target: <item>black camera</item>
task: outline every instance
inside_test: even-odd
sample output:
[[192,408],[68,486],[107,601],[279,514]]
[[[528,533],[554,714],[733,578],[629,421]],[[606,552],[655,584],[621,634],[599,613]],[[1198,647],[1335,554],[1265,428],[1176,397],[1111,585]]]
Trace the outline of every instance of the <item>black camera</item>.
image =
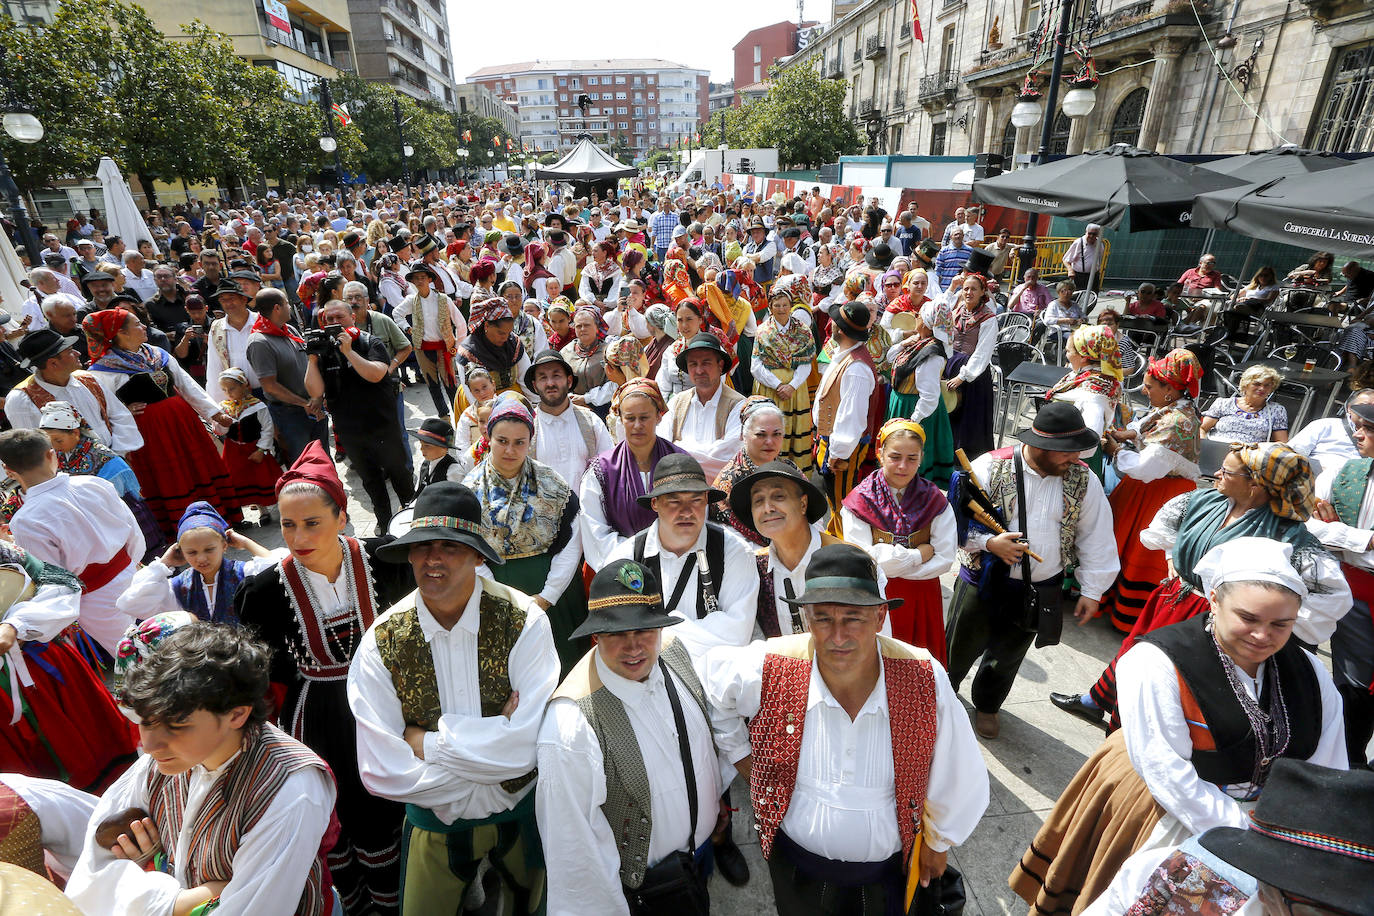
[[334,325],[323,328],[315,329],[309,329],[304,332],[305,348],[308,355],[325,356],[335,351],[338,346],[338,342],[343,330],[342,325]]

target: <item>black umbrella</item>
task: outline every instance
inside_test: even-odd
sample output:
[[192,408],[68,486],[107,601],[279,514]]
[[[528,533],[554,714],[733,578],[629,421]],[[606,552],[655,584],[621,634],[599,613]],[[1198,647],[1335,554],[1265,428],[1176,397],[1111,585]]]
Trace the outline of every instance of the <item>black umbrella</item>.
[[1304,175],[1347,166],[1352,163],[1328,152],[1308,150],[1289,144],[1265,150],[1231,156],[1201,164],[1204,168],[1234,177],[1253,184],[1260,184],[1277,178]]
[[1131,231],[1174,228],[1188,225],[1193,202],[1198,193],[1245,184],[1238,179],[1124,144],[973,182],[974,201],[1101,224],[1111,229],[1119,225],[1128,211],[1131,217]]
[[1193,225],[1206,228],[1222,228],[1252,237],[1312,249],[1322,249],[1358,258],[1374,258],[1374,159],[1364,159],[1335,171],[1327,170],[1278,178],[1258,185],[1251,184],[1199,194],[1193,209]]

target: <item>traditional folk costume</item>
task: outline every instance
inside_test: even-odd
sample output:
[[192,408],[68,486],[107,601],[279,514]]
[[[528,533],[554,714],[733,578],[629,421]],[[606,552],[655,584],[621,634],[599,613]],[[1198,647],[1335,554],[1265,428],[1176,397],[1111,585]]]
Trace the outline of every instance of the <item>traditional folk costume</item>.
[[242,500],[236,492],[225,465],[205,425],[220,409],[165,350],[144,344],[137,352],[115,348],[115,337],[132,313],[120,308],[92,313],[84,322],[92,349],[92,370],[109,396],[126,404],[143,403],[147,407],[133,418],[145,444],[127,457],[142,485],[144,498],[163,531],[170,535],[188,504],[198,500],[210,501],[228,518],[237,521]]
[[[235,611],[243,626],[254,628],[273,652],[271,678],[275,689],[282,691],[278,718],[286,732],[318,753],[328,764],[338,784],[337,811],[341,829],[336,843],[329,852],[329,867],[348,912],[394,912],[398,904],[401,811],[395,803],[368,792],[360,778],[357,737],[349,707],[346,682],[350,664],[365,633],[378,614],[378,597],[365,545],[352,537],[340,536],[344,559],[338,577],[332,582],[289,556],[243,582],[235,598]],[[314,441],[279,482],[279,489],[296,480],[318,485],[339,506],[346,505],[346,496],[330,459]]]
[[8,772],[0,772],[0,861],[23,867],[47,880],[49,871],[64,881],[69,877],[80,855],[89,821],[99,800],[96,796],[72,787],[63,782]]
[[[665,400],[670,400],[679,393],[692,388],[693,384],[686,374],[685,363],[680,364],[678,358],[691,342],[690,338],[681,335],[666,348],[655,379]],[[727,334],[714,324],[714,314],[700,298],[690,298],[674,305],[674,311],[684,304],[697,313],[701,320],[701,333],[708,333],[715,337],[720,344],[721,350],[733,357],[733,348]],[[723,385],[729,374],[722,374]]]
[[455,431],[453,425],[441,417],[425,418],[418,428],[412,430],[415,437],[424,442],[444,448],[446,452],[438,458],[431,460],[422,458],[416,475],[415,492],[417,496],[428,485],[442,481],[460,483],[465,474],[452,452],[455,447]]
[[1262,443],[1236,449],[1255,481],[1270,494],[1270,504],[1253,509],[1227,527],[1220,527],[1231,510],[1232,502],[1216,490],[1196,490],[1173,498],[1163,506],[1139,539],[1146,547],[1170,551],[1178,578],[1162,582],[1153,592],[1118,653],[1088,693],[1096,704],[1111,714],[1116,708],[1116,664],[1145,633],[1203,614],[1209,606],[1196,566],[1213,547],[1240,537],[1260,537],[1293,544],[1292,564],[1306,585],[1306,595],[1294,631],[1296,638],[1315,646],[1329,639],[1339,619],[1350,609],[1352,599],[1338,562],[1303,525],[1314,505],[1312,479],[1305,459],[1281,443]]
[[[274,425],[266,404],[250,394],[242,401],[227,399],[221,402],[220,409],[234,421],[222,434],[224,446],[223,457],[231,482],[243,505],[271,506],[276,504],[276,483],[283,471],[273,455]],[[247,381],[241,370],[231,369],[226,372],[243,376],[241,383],[246,385]],[[251,461],[251,456],[260,450],[264,453],[260,461]]]
[[[535,744],[544,710],[558,680],[558,663],[547,616],[524,594],[478,574],[470,598],[457,622],[446,628],[435,619],[417,590],[389,609],[366,631],[348,674],[348,698],[358,725],[358,764],[370,793],[405,804],[402,912],[420,914],[457,911],[485,856],[517,894],[516,912],[543,912],[543,860],[534,811]],[[493,568],[503,561],[482,537],[481,505],[462,485],[443,482],[431,485],[417,499],[411,530],[378,552],[384,561],[404,564],[411,544],[453,539],[479,552]],[[402,735],[408,726],[425,727],[424,759],[418,758]],[[513,690],[519,694],[518,706],[508,719],[500,712]]]
[[946,379],[957,377],[964,382],[958,390],[959,404],[950,413],[955,446],[971,454],[982,454],[993,449],[993,389],[990,365],[996,346],[997,330],[994,310],[985,302],[970,312],[959,295],[958,301],[951,309],[951,355],[945,366],[944,375]]
[[0,730],[0,771],[61,780],[86,791],[100,791],[135,760],[136,732],[118,710],[107,688],[75,647],[68,629],[78,620],[81,583],[69,573],[7,543],[0,543],[0,603],[7,606],[0,621],[15,627],[16,642],[0,663],[5,689],[0,691],[0,719],[9,725]]
[[[941,486],[947,485],[954,468],[954,441],[952,427],[942,393],[942,377],[947,358],[947,348],[937,337],[924,337],[914,334],[893,347],[888,356],[892,369],[892,387],[887,406],[888,419],[907,418],[920,424],[926,435],[920,471],[921,476]],[[928,301],[921,309],[922,322],[933,329],[938,305]]]
[[484,368],[489,372],[498,395],[506,390],[524,394],[522,380],[529,363],[529,356],[519,337],[512,333],[501,347],[494,346],[483,331],[489,322],[513,318],[509,305],[504,298],[493,297],[482,301],[474,301],[471,306],[470,319],[470,334],[458,342],[456,360],[462,386],[454,406],[454,414],[459,417],[471,399],[465,383],[466,373],[471,368]]
[[[955,564],[957,544],[957,523],[954,511],[938,486],[917,475],[905,489],[893,490],[880,467],[864,479],[845,498],[841,512],[846,539],[866,550],[887,577],[887,597],[901,600],[900,605],[889,610],[894,638],[926,650],[944,666],[946,657],[943,599],[939,578]],[[885,424],[879,433],[878,444],[898,428],[923,433],[919,425],[909,420],[894,419]],[[929,543],[935,552],[929,561],[923,561],[918,547]]]
[[[920,843],[942,852],[967,840],[988,804],[988,777],[966,716],[940,665],[922,650],[879,636],[880,668],[878,684],[853,720],[831,693],[815,661],[812,636],[803,633],[710,653],[705,680],[720,752],[736,762],[752,754],[751,794],[779,912],[798,914],[838,912],[878,916],[905,913],[904,891],[908,867],[915,869]],[[832,545],[819,550],[808,566],[806,592],[788,604],[887,602],[877,589],[872,561],[850,545]],[[867,567],[867,586],[825,586],[826,581],[858,582],[856,563]]]
[[[1087,762],[1059,800],[1011,878],[1012,888],[1038,912],[1063,912],[1101,893],[1126,859],[1137,850],[1173,845],[1217,826],[1246,828],[1249,810],[1265,785],[1274,761],[1285,757],[1343,769],[1346,760],[1339,696],[1322,663],[1291,638],[1250,677],[1223,651],[1210,629],[1210,615],[1201,615],[1148,634],[1120,660],[1120,707],[1122,728]],[[1226,582],[1269,581],[1305,597],[1306,586],[1292,565],[1292,546],[1266,538],[1238,538],[1211,551],[1198,565],[1207,592]]]
[[[1075,329],[1068,343],[1068,350],[1089,361],[1082,370],[1070,372],[1046,393],[1045,401],[1065,401],[1077,407],[1087,427],[1100,438],[1113,421],[1122,395],[1122,373],[1117,339],[1109,328],[1099,325],[1085,325]],[[1100,478],[1102,473],[1102,453],[1098,442],[1079,455]]]
[[22,380],[6,395],[4,405],[5,414],[13,428],[39,428],[41,409],[53,401],[61,401],[72,405],[92,438],[118,454],[125,455],[143,448],[144,440],[132,415],[121,400],[108,397],[97,377],[91,372],[79,370],[72,373],[66,385],[58,386],[33,375]]
[[[1032,643],[1043,646],[1059,642],[1064,569],[1074,566],[1083,597],[1100,600],[1120,571],[1111,531],[1111,515],[1100,481],[1079,461],[1062,476],[1044,476],[1029,464],[1023,445],[979,456],[972,464],[973,474],[987,492],[1007,530],[1023,532],[1030,548],[1042,557],[1038,562],[1026,554],[1021,563],[1010,567],[985,549],[992,534],[974,522],[968,523],[947,628],[950,681],[957,687],[976,660],[983,656],[970,691],[974,706],[979,713],[997,713],[1009,693],[1019,667]],[[1033,425],[1018,436],[1024,443],[1047,450],[1079,452],[1098,439],[1072,405],[1053,402],[1042,409]]]
[[[783,412],[783,442],[780,456],[791,461],[806,473],[811,467],[813,427],[810,397],[807,381],[814,369],[816,350],[810,313],[804,304],[794,299],[793,308],[786,323],[780,326],[771,315],[758,328],[750,369],[755,381],[754,394],[768,396]],[[776,392],[781,384],[790,384],[795,390],[791,397],[784,399]],[[788,289],[797,294],[805,293],[805,283],[793,283]],[[785,295],[787,291],[780,293],[775,289],[773,295]]]
[[714,393],[704,403],[695,387],[689,387],[669,399],[667,413],[659,422],[657,433],[697,459],[705,473],[714,478],[735,453],[736,443],[740,441],[742,426],[740,414],[745,397],[728,386],[725,374],[731,365],[731,358],[715,336],[705,331],[696,335],[676,357],[677,367],[685,373],[688,354],[694,350],[714,353],[721,361],[722,373]]
[[[746,521],[734,512],[729,498],[736,483],[757,471],[759,467],[749,455],[746,442],[716,476],[712,484],[714,488],[726,494],[726,498],[712,504],[709,511],[709,518],[716,523],[729,527],[747,541],[762,546],[767,545],[767,540]],[[740,406],[741,428],[748,424],[751,413],[763,405],[774,403],[763,395],[752,395]],[[794,463],[786,459],[779,459],[794,467]]]
[[[401,330],[409,333],[414,351],[414,357],[429,389],[437,413],[443,413],[449,408],[444,399],[446,393],[450,401],[456,401],[459,380],[454,370],[454,357],[459,341],[468,338],[468,326],[459,310],[450,297],[432,287],[428,296],[421,298],[418,291],[407,296],[393,311],[391,316]],[[436,283],[439,275],[427,265],[413,265],[407,272],[406,281],[418,271],[426,271]]]
[[[843,534],[839,511],[845,497],[861,476],[861,466],[870,453],[873,396],[877,387],[877,372],[872,356],[863,342],[857,342],[834,354],[821,379],[812,408],[815,440],[814,453],[815,465],[828,486],[832,515],[829,530],[835,537]],[[847,303],[832,307],[831,321],[842,321],[842,330],[849,339],[863,341],[869,336],[863,307]],[[832,469],[835,460],[846,460],[848,465],[841,469]]]
[[[528,457],[514,479],[506,479],[496,470],[489,455],[462,480],[481,502],[483,534],[503,560],[493,571],[494,580],[549,602],[547,614],[562,667],[568,670],[589,647],[574,644],[572,634],[587,616],[586,596],[580,580],[574,581],[582,562],[581,530],[578,524],[579,501],[576,493],[551,467]],[[534,418],[519,402],[508,401],[492,412],[488,422],[489,432],[500,421],[523,422],[534,436]]]
[[597,306],[584,304],[577,307],[574,313],[574,318],[581,314],[591,315],[596,324],[596,338],[590,346],[584,346],[576,335],[559,353],[572,369],[575,381],[572,393],[583,397],[587,404],[602,418],[609,412],[609,407],[617,386],[608,377],[606,368],[608,327]]
[[[530,456],[553,468],[566,483],[575,489],[579,487],[588,466],[596,456],[615,447],[604,420],[590,409],[569,402],[560,414],[549,413],[541,402],[534,413],[536,430],[530,445]],[[535,372],[538,366],[551,363],[559,365],[571,376],[577,376],[573,366],[560,354],[552,350],[546,350],[537,354],[526,372],[525,383],[527,389],[533,390]]]
[[1196,489],[1200,440],[1200,419],[1194,401],[1198,394],[1203,368],[1188,350],[1177,349],[1162,357],[1150,360],[1148,374],[1184,395],[1172,404],[1153,409],[1128,427],[1139,435],[1112,459],[1120,481],[1109,497],[1121,566],[1120,576],[1104,601],[1104,609],[1117,629],[1129,633],[1142,611],[1150,594],[1167,576],[1167,555],[1142,543],[1138,535],[1148,527],[1161,507],[1172,498]]
[[[539,734],[537,804],[548,869],[550,910],[555,914],[592,913],[616,916],[704,916],[710,911],[706,880],[710,872],[710,838],[716,824],[722,769],[713,738],[705,692],[683,644],[670,634],[663,635],[657,661],[642,680],[631,680],[612,670],[595,649],[586,654],[563,681],[550,703]],[[608,564],[592,581],[589,617],[578,635],[667,628],[680,621],[663,613],[659,582],[642,565],[621,559]]]

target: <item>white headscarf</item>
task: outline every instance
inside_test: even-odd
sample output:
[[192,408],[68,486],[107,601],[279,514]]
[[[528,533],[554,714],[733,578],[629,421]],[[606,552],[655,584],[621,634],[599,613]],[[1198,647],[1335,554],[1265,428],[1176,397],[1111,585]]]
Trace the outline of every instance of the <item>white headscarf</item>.
[[1230,582],[1266,582],[1280,585],[1294,592],[1305,601],[1309,590],[1291,563],[1293,548],[1291,544],[1261,537],[1241,537],[1222,543],[1208,552],[1197,565],[1196,571],[1203,583],[1205,592],[1209,594],[1221,585]]

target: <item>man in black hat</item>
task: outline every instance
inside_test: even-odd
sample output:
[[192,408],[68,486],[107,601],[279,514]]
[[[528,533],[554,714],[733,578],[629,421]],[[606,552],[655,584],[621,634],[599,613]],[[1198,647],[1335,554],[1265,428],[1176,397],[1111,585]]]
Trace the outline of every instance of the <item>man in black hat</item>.
[[1098,478],[1078,459],[1078,453],[1097,444],[1098,435],[1088,428],[1077,408],[1066,402],[1049,402],[1018,437],[1023,444],[988,453],[973,461],[973,476],[999,514],[1007,532],[996,535],[962,517],[967,499],[952,500],[967,529],[959,574],[950,606],[946,637],[950,679],[956,689],[975,662],[982,658],[971,688],[976,730],[982,738],[996,738],[999,732],[998,711],[1008,695],[1022,661],[1033,642],[1039,647],[1058,643],[1062,621],[1061,601],[1065,567],[1073,565],[1081,594],[1073,614],[1082,623],[1095,616],[1103,593],[1112,585],[1120,569],[1110,509]]
[[1083,916],[1122,916],[1126,913],[1194,912],[1203,899],[1221,916],[1374,916],[1374,821],[1367,814],[1374,809],[1374,775],[1362,769],[1340,771],[1293,759],[1276,760],[1248,827],[1215,827],[1179,845],[1143,850],[1126,861],[1109,887],[1083,912]]
[[[755,639],[806,632],[806,625],[799,608],[785,603],[803,591],[806,565],[819,548],[845,541],[814,527],[831,511],[824,492],[801,473],[789,460],[774,460],[734,483],[729,496],[731,512],[742,522],[768,541],[768,545],[754,552],[760,581],[754,631]],[[879,590],[886,593],[886,578],[880,569],[877,574]],[[884,623],[883,635],[890,635],[890,624]]]
[[668,403],[668,410],[659,423],[657,435],[673,443],[696,459],[707,474],[714,477],[737,452],[741,434],[740,411],[745,398],[724,383],[723,378],[731,363],[731,358],[715,335],[704,331],[694,336],[676,358],[677,368],[688,377],[694,387],[675,394]]
[[658,578],[634,560],[615,560],[604,566],[590,583],[588,617],[573,635],[594,638],[594,648],[572,669],[551,700],[539,737],[538,811],[548,875],[550,911],[645,916],[706,916],[709,912],[708,880],[711,836],[720,818],[721,768],[712,736],[706,697],[683,642],[661,631],[682,621],[664,613]]
[[504,282],[516,282],[524,287],[525,255],[525,244],[519,236],[513,233],[506,233],[497,246],[501,259],[498,269],[498,274],[504,271]]
[[142,448],[144,442],[132,415],[122,401],[107,394],[93,374],[82,369],[82,362],[75,348],[80,339],[75,336],[64,336],[51,327],[29,333],[18,342],[17,349],[22,363],[34,372],[9,391],[4,400],[5,415],[13,428],[39,429],[42,406],[57,400],[72,404],[83,422],[85,432],[122,456]]
[[86,305],[79,311],[83,318],[92,313],[112,307],[112,302],[115,297],[115,281],[113,275],[97,270],[93,270],[81,277],[80,283],[87,300]]
[[805,265],[808,273],[815,269],[815,255],[810,245],[802,239],[802,230],[794,225],[783,230],[782,237],[784,249],[783,254],[794,253],[800,257]]
[[452,364],[458,343],[468,335],[467,324],[452,298],[439,291],[437,273],[431,265],[416,261],[407,269],[405,278],[414,288],[392,312],[392,317],[400,329],[410,335],[416,364],[428,387],[437,415],[450,414],[457,389],[457,377]]
[[557,350],[542,350],[531,362],[524,375],[525,388],[539,396],[535,413],[536,429],[529,456],[553,468],[574,490],[579,489],[584,472],[594,457],[615,447],[605,423],[589,408],[572,403],[570,394],[576,382],[576,374],[572,366]]
[[426,233],[420,241],[417,247],[421,263],[430,268],[436,279],[436,287],[440,293],[455,299],[460,298],[458,278],[443,260],[443,248],[435,237]]
[[561,294],[575,299],[576,293],[577,266],[576,259],[568,245],[568,235],[564,230],[555,228],[547,231],[545,237],[552,250],[544,266],[557,278],[562,286]]
[[442,481],[428,485],[416,500],[410,530],[377,551],[380,560],[411,565],[417,589],[378,618],[361,640],[348,674],[348,699],[357,722],[359,771],[368,792],[406,804],[401,913],[447,913],[459,909],[480,861],[487,855],[516,898],[515,912],[534,912],[544,895],[544,874],[536,838],[534,782],[537,739],[545,708],[558,682],[559,666],[547,617],[528,596],[477,573],[480,566],[504,562],[483,537],[482,508],[475,494],[460,484]]
[[786,602],[804,612],[808,632],[753,643],[743,649],[717,649],[708,658],[704,677],[719,746],[749,782],[763,853],[768,862],[778,914],[799,915],[905,913],[903,895],[908,871],[925,884],[944,874],[948,850],[969,838],[990,799],[987,771],[957,696],[940,665],[924,650],[879,635],[892,602],[879,589],[875,562],[858,546],[840,543],[820,547],[807,564],[804,593]]
[[778,245],[761,218],[756,216],[752,218],[747,227],[747,240],[743,248],[743,253],[753,265],[753,278],[766,292],[776,275],[777,265]]
[[840,535],[839,506],[858,480],[861,468],[871,449],[872,398],[877,386],[877,369],[866,345],[870,335],[871,314],[866,303],[856,300],[830,305],[831,335],[835,344],[830,363],[821,377],[812,406],[812,417],[816,431],[815,463],[830,498],[833,514],[829,531]]
[[230,367],[243,370],[255,397],[263,398],[261,384],[247,354],[248,345],[258,316],[250,307],[252,299],[247,296],[239,282],[225,279],[217,288],[215,297],[209,302],[224,315],[211,321],[206,358],[206,392],[216,403],[225,399],[219,380],[219,374]]

